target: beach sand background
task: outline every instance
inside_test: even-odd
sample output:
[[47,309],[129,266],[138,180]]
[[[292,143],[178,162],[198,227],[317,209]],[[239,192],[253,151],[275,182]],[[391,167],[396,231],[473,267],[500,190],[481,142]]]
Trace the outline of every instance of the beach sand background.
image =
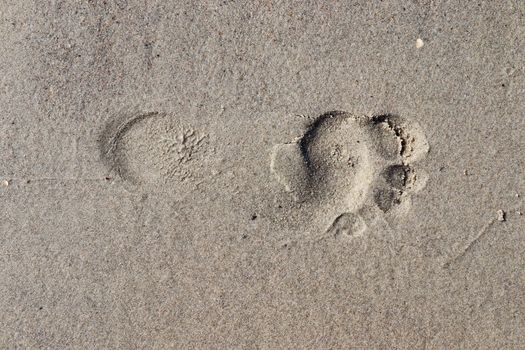
[[525,197],[525,3],[518,1],[208,1],[2,1],[0,8],[0,349],[523,349],[525,345]]

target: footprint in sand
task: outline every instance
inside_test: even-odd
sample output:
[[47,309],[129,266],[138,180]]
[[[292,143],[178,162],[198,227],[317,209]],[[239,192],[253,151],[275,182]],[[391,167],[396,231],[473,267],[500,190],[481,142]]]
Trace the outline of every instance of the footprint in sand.
[[184,119],[166,111],[124,113],[111,120],[104,131],[100,141],[100,147],[102,158],[111,171],[117,174],[124,182],[126,186],[150,192],[166,192],[189,193],[206,175],[213,157],[208,134],[192,126],[191,118]]
[[357,116],[344,112],[337,111],[323,114],[307,126],[303,133],[288,143],[276,145],[272,151],[271,162],[271,171],[277,180],[307,214],[312,222],[319,222],[327,234],[339,237],[361,235],[367,228],[369,222],[378,217],[382,217],[389,221],[408,210],[411,195],[425,187],[426,175],[420,170],[416,170],[413,164],[425,156],[429,148],[425,137],[418,125],[396,116],[387,115],[375,116]]

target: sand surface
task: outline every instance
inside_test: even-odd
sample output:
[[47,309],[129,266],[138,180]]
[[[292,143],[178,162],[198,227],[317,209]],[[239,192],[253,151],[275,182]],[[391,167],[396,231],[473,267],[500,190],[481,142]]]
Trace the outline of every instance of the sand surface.
[[525,3],[521,1],[224,1],[54,0],[50,1],[4,0],[0,4],[0,349],[525,349],[525,106]]

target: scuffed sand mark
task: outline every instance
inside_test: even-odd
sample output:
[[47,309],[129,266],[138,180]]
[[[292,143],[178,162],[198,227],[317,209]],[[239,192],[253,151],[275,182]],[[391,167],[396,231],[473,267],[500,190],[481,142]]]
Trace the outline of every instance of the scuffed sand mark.
[[154,164],[160,171],[165,182],[166,181],[172,179],[183,181],[193,176],[191,163],[199,158],[206,149],[208,135],[197,133],[194,129],[181,126],[169,126],[158,134],[153,131],[152,137],[160,136],[158,143],[149,145],[148,153],[153,154],[158,151],[160,151],[154,159]]

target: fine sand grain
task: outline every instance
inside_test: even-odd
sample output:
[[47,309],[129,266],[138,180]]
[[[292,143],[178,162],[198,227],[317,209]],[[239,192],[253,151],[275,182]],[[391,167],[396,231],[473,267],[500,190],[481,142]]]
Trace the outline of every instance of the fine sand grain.
[[502,1],[231,1],[89,0],[3,0],[0,11],[0,349],[525,349],[525,108],[525,2],[516,0]]

